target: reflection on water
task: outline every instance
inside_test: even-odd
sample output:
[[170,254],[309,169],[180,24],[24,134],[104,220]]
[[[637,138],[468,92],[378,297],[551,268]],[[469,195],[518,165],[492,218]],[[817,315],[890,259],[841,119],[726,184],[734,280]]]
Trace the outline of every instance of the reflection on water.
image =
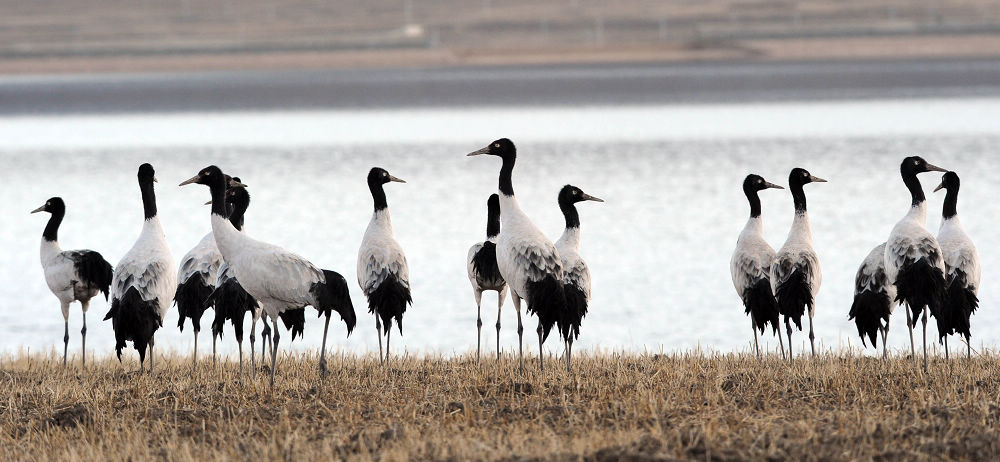
[[[355,282],[355,256],[373,206],[364,179],[370,166],[382,166],[409,183],[386,187],[396,234],[410,261],[414,304],[406,316],[404,336],[392,345],[413,352],[465,352],[475,348],[475,304],[465,272],[466,249],[485,235],[485,200],[495,188],[499,159],[463,156],[499,135],[521,140],[514,184],[523,208],[553,240],[561,233],[562,219],[555,200],[561,185],[572,183],[608,202],[581,205],[582,251],[594,275],[593,301],[582,331],[579,347],[654,351],[701,347],[723,350],[746,348],[751,338],[748,321],[729,280],[728,259],[749,211],[739,185],[751,170],[781,184],[793,166],[801,166],[831,181],[808,189],[816,246],[824,268],[824,285],[817,301],[816,328],[820,343],[828,348],[859,344],[848,318],[854,272],[871,247],[883,240],[910,202],[898,176],[898,162],[913,152],[964,175],[960,208],[965,226],[980,248],[986,275],[980,296],[983,308],[973,318],[974,345],[997,346],[1000,317],[992,308],[998,300],[998,282],[989,276],[999,257],[992,221],[1000,212],[995,196],[1000,135],[926,131],[923,136],[853,137],[872,127],[848,128],[844,136],[808,136],[797,139],[733,136],[714,140],[668,136],[678,128],[647,117],[649,108],[611,110],[635,124],[621,129],[653,134],[662,129],[667,136],[623,143],[621,135],[602,138],[584,129],[579,137],[569,136],[570,128],[559,126],[547,137],[544,123],[518,130],[487,132],[482,124],[462,136],[459,116],[413,121],[423,127],[436,126],[442,141],[392,142],[398,119],[386,124],[377,143],[363,134],[357,142],[332,142],[309,147],[295,146],[294,139],[308,115],[298,114],[270,131],[286,131],[293,139],[274,148],[227,147],[224,142],[189,147],[186,129],[205,122],[200,116],[147,135],[133,119],[96,129],[136,142],[140,147],[121,147],[121,143],[88,143],[80,131],[69,143],[54,132],[46,139],[13,138],[13,144],[61,145],[61,149],[23,147],[1,151],[0,251],[5,257],[0,266],[0,350],[48,349],[61,344],[62,323],[57,302],[43,282],[37,248],[45,217],[27,213],[55,194],[66,198],[68,212],[59,236],[64,248],[93,247],[115,263],[132,244],[143,220],[134,170],[145,160],[157,167],[159,211],[177,260],[209,230],[208,192],[202,187],[177,188],[176,184],[211,162],[245,179],[253,198],[247,217],[248,233],[302,254],[320,266],[340,271],[351,283],[359,318],[359,329],[346,341],[342,322],[331,326],[333,346],[356,352],[376,350],[374,321]],[[780,247],[791,220],[792,206],[787,190],[762,193],[767,239]],[[109,322],[99,322],[108,308],[96,299],[89,317],[90,348],[103,355],[112,351],[113,335]],[[171,310],[158,336],[158,344],[188,352],[192,334],[176,331],[176,310]],[[66,119],[16,119],[12,125],[39,137]],[[502,345],[516,352],[516,318],[509,302],[503,314]],[[293,348],[318,348],[322,324],[309,315],[304,341],[296,341]],[[73,306],[70,350],[79,348],[80,309]],[[484,324],[492,326],[495,304],[492,293],[484,297]],[[941,196],[930,194],[933,211],[928,226],[936,231]],[[908,345],[896,321],[892,346]],[[928,194],[940,178],[930,173],[922,178]],[[486,349],[495,344],[493,329],[483,329]],[[227,332],[222,352],[235,352],[231,333]],[[594,126],[598,133],[614,135],[616,126]],[[13,129],[6,121],[0,128],[6,142]],[[788,127],[792,136],[810,128],[801,124]],[[531,332],[536,320],[528,317],[525,327]],[[186,146],[156,149],[146,144]],[[986,121],[963,120],[973,128]],[[323,129],[339,133],[342,127],[328,126]],[[946,104],[968,108],[960,100]],[[557,353],[557,340],[546,345]],[[857,123],[872,119],[869,111]]]

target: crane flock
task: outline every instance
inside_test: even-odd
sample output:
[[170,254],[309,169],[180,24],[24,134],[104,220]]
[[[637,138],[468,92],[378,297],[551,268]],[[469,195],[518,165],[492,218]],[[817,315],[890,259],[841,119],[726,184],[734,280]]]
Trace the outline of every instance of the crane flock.
[[[243,317],[250,314],[251,370],[256,374],[255,345],[257,321],[263,320],[261,361],[270,353],[270,381],[273,386],[280,339],[279,317],[293,339],[303,334],[306,307],[312,306],[325,321],[318,368],[326,374],[326,345],[331,315],[336,311],[350,336],[357,321],[346,278],[276,245],[251,238],[243,226],[250,199],[246,184],[213,164],[179,185],[207,185],[211,196],[210,231],[175,265],[157,212],[153,166],[142,163],[137,175],[143,206],[144,225],[134,245],[113,268],[99,253],[91,250],[61,251],[57,233],[66,211],[64,200],[55,196],[31,213],[46,212],[52,214],[43,232],[40,255],[47,285],[59,300],[65,323],[63,365],[67,360],[70,303],[80,301],[84,315],[81,336],[86,351],[86,313],[92,298],[102,292],[112,305],[104,319],[113,321],[118,359],[129,341],[138,352],[141,372],[149,355],[149,371],[153,372],[155,336],[173,303],[177,305],[179,329],[190,319],[194,340],[192,367],[197,368],[197,345],[203,313],[212,307],[213,366],[217,344],[228,321],[233,327],[242,370]],[[957,334],[964,338],[971,358],[970,316],[978,309],[978,291],[982,275],[977,250],[958,219],[957,202],[960,185],[959,176],[915,156],[904,159],[899,172],[911,196],[911,206],[886,239],[867,255],[857,272],[849,318],[855,322],[863,344],[875,347],[881,333],[884,358],[890,318],[896,305],[905,305],[913,359],[917,359],[913,331],[919,318],[923,324],[923,360],[927,365],[926,334],[927,317],[933,317],[948,356],[947,336]],[[486,239],[469,248],[466,265],[477,308],[477,362],[481,357],[482,293],[497,292],[497,355],[500,359],[500,313],[509,292],[518,318],[519,362],[524,367],[521,303],[537,318],[536,334],[540,351],[554,326],[562,340],[567,370],[572,370],[572,348],[590,304],[591,272],[580,253],[581,221],[576,204],[586,201],[605,202],[573,185],[563,186],[555,200],[566,221],[562,236],[553,244],[521,209],[513,189],[513,172],[518,152],[513,142],[503,137],[467,156],[489,155],[501,158],[497,192],[487,200]],[[793,361],[792,325],[802,331],[802,316],[808,316],[811,355],[816,356],[814,316],[822,278],[820,259],[814,248],[804,185],[827,182],[797,167],[787,177],[794,208],[793,223],[783,246],[775,252],[764,237],[759,191],[784,188],[753,173],[745,177],[742,187],[750,206],[750,217],[740,235],[730,263],[733,284],[750,318],[756,355],[761,356],[758,336],[770,329],[778,337],[782,358]],[[393,319],[402,336],[402,318],[412,301],[409,270],[404,250],[394,238],[384,184],[406,182],[375,166],[366,178],[375,208],[358,250],[357,279],[375,321],[381,362],[388,363]],[[937,238],[926,229],[927,203],[917,175],[931,171],[945,172],[938,190],[946,190],[940,229]],[[783,316],[788,343],[786,350],[779,326]],[[539,354],[539,369],[544,370],[544,354]]]
[[[927,317],[933,317],[948,358],[947,336],[954,334],[964,337],[967,347],[967,357],[971,357],[970,317],[977,309],[981,270],[977,250],[958,219],[957,201],[960,182],[957,173],[936,166],[916,155],[904,159],[900,166],[900,175],[911,196],[911,206],[883,243],[876,245],[864,259],[855,276],[854,299],[848,315],[855,323],[863,345],[876,346],[881,332],[884,358],[888,357],[887,340],[890,318],[897,304],[905,304],[912,357],[917,360],[913,329],[920,319],[923,330],[923,368],[927,367]],[[774,252],[764,238],[758,192],[767,189],[785,189],[754,174],[745,177],[743,188],[751,207],[751,216],[739,238],[731,262],[731,270],[734,286],[752,322],[755,348],[758,344],[757,332],[763,333],[769,322],[780,341],[778,318],[783,315],[789,342],[786,356],[783,344],[780,351],[789,361],[793,359],[790,320],[801,330],[801,315],[808,314],[812,356],[816,355],[813,320],[815,302],[822,280],[819,257],[813,248],[803,185],[825,181],[800,168],[791,170],[788,183],[793,197],[795,215],[789,237],[780,251]],[[941,183],[935,191],[946,190],[940,231],[937,238],[926,229],[927,201],[917,175],[928,172],[944,172]]]

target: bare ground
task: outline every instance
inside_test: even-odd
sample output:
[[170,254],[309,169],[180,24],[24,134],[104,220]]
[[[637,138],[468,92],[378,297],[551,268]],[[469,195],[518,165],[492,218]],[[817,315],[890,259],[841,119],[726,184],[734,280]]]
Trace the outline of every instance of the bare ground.
[[774,357],[760,361],[745,355],[708,356],[691,355],[581,355],[572,374],[552,357],[544,374],[529,360],[522,374],[513,358],[476,365],[475,358],[407,357],[382,368],[373,357],[340,356],[332,359],[330,376],[320,379],[313,356],[280,357],[276,387],[272,390],[261,373],[254,380],[230,362],[215,368],[203,362],[195,373],[185,356],[160,360],[155,374],[134,374],[135,361],[100,360],[83,371],[76,365],[64,370],[56,357],[13,356],[0,361],[0,460],[188,460],[268,458],[277,459],[428,460],[894,460],[898,459],[995,460],[1000,453],[1000,371],[994,355],[967,360],[933,361],[928,374],[903,357],[884,361],[847,355],[798,360],[791,366]]

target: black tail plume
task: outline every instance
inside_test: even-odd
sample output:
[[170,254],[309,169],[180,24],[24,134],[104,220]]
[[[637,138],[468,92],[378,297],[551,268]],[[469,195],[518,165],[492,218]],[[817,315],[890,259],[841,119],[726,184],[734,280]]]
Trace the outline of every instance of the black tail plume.
[[412,305],[412,300],[410,292],[394,275],[389,275],[378,287],[368,295],[369,312],[380,316],[385,327],[386,335],[391,327],[391,320],[395,319],[401,335],[402,333],[402,317],[406,310],[407,304]]
[[135,348],[139,353],[141,362],[144,361],[147,345],[162,322],[157,312],[157,300],[148,301],[143,300],[135,288],[129,288],[120,299],[113,299],[111,308],[103,320],[112,320],[116,341],[116,351],[118,359],[121,360],[121,350],[126,347],[126,341],[132,341]]
[[924,307],[928,307],[932,316],[937,317],[942,308],[945,291],[945,282],[943,272],[932,264],[925,258],[912,262],[908,262],[899,271],[895,283],[897,290],[896,301],[907,305],[912,313],[911,319],[912,327],[916,326],[917,321]]
[[527,283],[527,305],[526,312],[536,314],[543,329],[543,342],[546,340],[552,328],[559,320],[567,308],[567,301],[563,285],[550,274],[541,280]]
[[588,301],[585,292],[572,284],[564,284],[564,291],[566,303],[566,307],[559,319],[557,323],[560,334],[564,340],[578,339],[583,318],[586,316],[588,308]]
[[243,289],[236,279],[230,278],[219,287],[214,290],[205,303],[206,308],[209,304],[214,304],[215,310],[215,317],[212,324],[212,335],[221,338],[223,334],[224,323],[229,320],[233,326],[237,341],[242,343],[245,313],[252,312],[257,308],[257,301]]
[[300,309],[287,310],[280,313],[279,316],[286,328],[291,332],[292,340],[303,335],[305,318],[304,319],[305,308],[298,308]]
[[211,295],[213,291],[213,287],[206,280],[202,273],[196,272],[185,281],[179,284],[175,292],[174,299],[178,309],[178,327],[183,331],[185,318],[191,319],[191,323],[196,332],[200,332],[200,320],[207,307],[205,302]]
[[485,241],[482,248],[473,256],[473,268],[475,272],[482,281],[498,282],[503,280],[502,276],[499,271],[496,255],[496,246],[493,242]]
[[949,321],[949,333],[956,333],[963,336],[968,340],[971,336],[970,316],[978,309],[979,301],[975,291],[967,285],[967,278],[965,274],[959,271],[949,279],[945,296],[943,312]]
[[347,327],[349,336],[356,325],[356,315],[349,291],[349,287],[345,278],[335,271],[323,270],[325,282],[316,284],[310,289],[318,303],[316,307],[319,316],[330,315],[332,310],[338,312]]
[[757,323],[757,327],[763,335],[769,322],[772,326],[773,332],[777,333],[779,329],[779,311],[777,302],[773,294],[770,282],[766,279],[760,279],[752,286],[745,290],[742,298],[744,303],[746,314],[752,314]]
[[808,284],[806,283],[804,274],[799,270],[794,270],[784,282],[777,287],[776,298],[780,314],[791,319],[799,330],[802,330],[801,322],[801,318],[805,313],[806,307],[812,307],[814,302],[811,290]]
[[103,258],[102,255],[94,251],[82,251],[78,257],[74,258],[74,268],[84,283],[98,288],[104,295],[106,300],[108,300],[110,286],[112,282],[113,274],[113,266]]
[[889,321],[891,301],[887,293],[883,292],[874,292],[870,290],[866,290],[856,295],[849,313],[849,320],[854,320],[864,346],[866,337],[870,340],[872,347],[877,347],[877,339],[879,331]]

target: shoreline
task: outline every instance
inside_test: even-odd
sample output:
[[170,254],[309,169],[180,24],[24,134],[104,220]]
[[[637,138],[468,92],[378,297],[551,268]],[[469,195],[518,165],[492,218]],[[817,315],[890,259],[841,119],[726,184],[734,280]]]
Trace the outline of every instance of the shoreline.
[[827,37],[786,39],[752,39],[650,44],[619,44],[603,46],[553,46],[529,49],[517,48],[410,48],[367,50],[295,51],[257,51],[214,53],[189,53],[164,51],[156,54],[75,56],[65,55],[30,57],[0,57],[0,76],[16,76],[81,74],[175,73],[223,71],[436,69],[561,65],[672,64],[745,62],[750,63],[793,62],[807,63],[846,60],[886,61],[920,59],[981,59],[1000,58],[1000,35],[992,34],[930,35]]
[[642,106],[708,103],[747,103],[984,97],[1000,97],[1000,58],[947,57],[939,58],[902,58],[890,60],[848,59],[801,61],[724,60],[662,63],[650,62],[579,64],[550,63],[533,65],[459,66],[437,68],[214,70],[127,73],[22,75],[0,77],[0,115],[161,114],[380,109]]

